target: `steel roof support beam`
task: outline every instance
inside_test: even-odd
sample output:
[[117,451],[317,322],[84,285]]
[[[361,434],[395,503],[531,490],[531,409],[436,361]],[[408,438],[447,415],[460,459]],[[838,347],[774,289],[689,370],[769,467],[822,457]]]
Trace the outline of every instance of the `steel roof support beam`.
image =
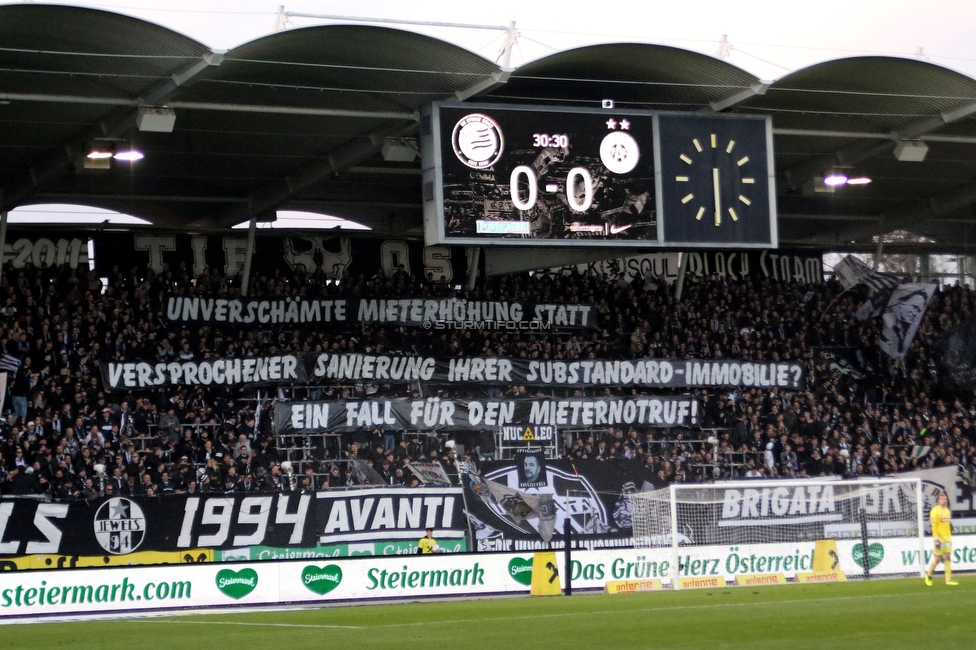
[[457,100],[462,102],[474,97],[485,93],[506,83],[514,70],[510,69],[505,69],[491,74],[484,79],[472,85],[465,89],[459,90],[455,93]]
[[[913,206],[903,210],[884,214],[885,233],[939,218],[976,204],[976,183],[969,183],[961,186],[951,191],[921,201]],[[838,238],[845,241],[849,241],[865,235],[876,235],[876,231],[861,225],[851,225],[837,231]],[[961,221],[953,219],[945,221],[956,223]],[[960,220],[965,223],[972,223],[971,220]]]
[[[934,254],[951,254],[962,253],[971,254],[974,249],[974,244],[965,242],[935,243],[919,243],[915,242],[905,243],[889,241],[885,243],[884,250],[886,255],[905,254],[918,254],[924,251]],[[832,252],[859,252],[872,254],[876,252],[876,243],[872,241],[856,243],[839,241],[827,244]],[[779,244],[801,247],[809,247],[812,243],[807,240],[785,240],[781,238]],[[823,249],[824,244],[817,244],[817,249]]]
[[[408,120],[373,132],[364,137],[355,139],[337,148],[325,157],[302,166],[281,180],[259,189],[249,197],[247,206],[232,209],[217,218],[217,225],[229,227],[276,208],[315,184],[348,170],[379,152],[387,138],[413,135],[419,128],[419,113],[407,114],[389,114],[392,119]],[[513,70],[503,70],[491,74],[467,88],[457,91],[454,96],[461,102],[507,82]]]
[[[164,103],[170,108],[179,109],[258,113],[268,113],[336,117],[346,117],[376,119],[404,119],[419,120],[419,112],[385,112],[269,105],[218,103],[214,102],[147,101],[144,97],[139,99],[86,96],[19,93],[0,93],[0,101],[63,103],[134,107]],[[110,137],[107,133],[101,137]]]
[[[846,131],[811,129],[783,128],[773,128],[773,135],[804,137],[860,139],[873,140],[890,140],[891,134],[854,131]],[[928,134],[914,138],[926,142],[938,142],[962,144],[976,144],[976,136],[952,135],[938,135]]]
[[411,121],[390,126],[353,140],[337,148],[324,157],[298,168],[284,178],[259,189],[250,196],[247,205],[233,209],[218,218],[217,222],[220,227],[229,227],[276,208],[297,194],[319,182],[347,170],[379,152],[387,137],[401,137],[413,134],[419,129],[419,123]]
[[224,52],[210,50],[193,63],[152,88],[132,103],[112,110],[97,123],[90,126],[75,135],[59,149],[43,157],[29,169],[27,178],[3,192],[0,210],[12,209],[25,201],[43,184],[68,172],[79,156],[83,156],[90,141],[97,138],[118,137],[135,128],[136,114],[135,107],[139,105],[155,105],[164,103],[180,88],[195,82],[206,71],[221,64]]
[[733,94],[725,98],[711,102],[708,109],[704,109],[703,112],[709,112],[709,110],[715,112],[721,112],[738,105],[756,96],[765,95],[772,82],[760,82]]
[[858,142],[831,153],[793,167],[785,172],[787,180],[792,188],[798,188],[812,176],[820,175],[834,166],[849,166],[892,149],[900,141],[917,139],[947,125],[976,113],[976,101],[957,106],[953,109],[919,119],[887,134],[887,140],[880,143]]

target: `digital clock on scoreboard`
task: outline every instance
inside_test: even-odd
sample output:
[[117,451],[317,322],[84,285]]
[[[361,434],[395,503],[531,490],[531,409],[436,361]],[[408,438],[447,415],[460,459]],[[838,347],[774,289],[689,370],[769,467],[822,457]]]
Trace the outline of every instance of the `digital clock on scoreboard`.
[[[423,146],[425,231],[428,244],[504,245],[623,246],[711,245],[709,236],[726,246],[744,233],[743,246],[776,246],[769,188],[771,183],[770,126],[767,119],[633,111],[445,103],[434,103],[424,117]],[[691,149],[683,158],[661,158],[661,151],[721,141],[726,149],[732,139],[737,140],[725,157],[738,156],[731,164],[708,151]],[[702,191],[706,179],[711,190],[710,222],[716,230],[700,232],[703,215],[696,212],[709,197]],[[749,152],[751,164],[734,164]],[[721,201],[734,212],[726,214]],[[662,119],[672,120],[662,129]],[[685,124],[684,117],[697,120]]]

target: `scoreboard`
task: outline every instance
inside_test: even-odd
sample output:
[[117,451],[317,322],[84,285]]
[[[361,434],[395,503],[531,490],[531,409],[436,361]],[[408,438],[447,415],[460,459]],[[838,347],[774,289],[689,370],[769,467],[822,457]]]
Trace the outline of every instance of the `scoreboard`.
[[422,116],[422,146],[424,219],[427,244],[661,247],[671,246],[769,248],[777,246],[771,121],[764,117],[502,105],[433,103]]

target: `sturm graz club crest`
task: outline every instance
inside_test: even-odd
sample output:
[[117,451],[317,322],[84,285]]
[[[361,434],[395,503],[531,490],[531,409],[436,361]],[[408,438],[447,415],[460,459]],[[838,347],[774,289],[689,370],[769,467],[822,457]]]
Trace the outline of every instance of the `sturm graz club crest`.
[[109,553],[119,555],[131,553],[140,546],[144,538],[146,530],[146,520],[143,512],[137,503],[127,498],[117,497],[108,500],[101,505],[96,512],[93,524],[96,541]]
[[498,124],[491,118],[482,114],[474,113],[461,118],[454,127],[452,135],[452,144],[455,154],[459,160],[467,166],[474,169],[486,169],[492,167],[502,154],[504,144],[502,132]]

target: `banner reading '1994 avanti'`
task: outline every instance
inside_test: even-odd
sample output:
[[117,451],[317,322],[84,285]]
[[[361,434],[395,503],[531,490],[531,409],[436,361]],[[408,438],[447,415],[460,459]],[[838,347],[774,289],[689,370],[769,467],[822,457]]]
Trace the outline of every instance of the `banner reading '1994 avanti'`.
[[272,356],[161,362],[127,361],[102,364],[103,384],[111,390],[138,390],[170,385],[176,386],[195,385],[240,386],[267,384],[311,384],[350,381],[374,381],[380,383],[410,383],[420,381],[444,384],[483,384],[594,387],[633,386],[655,388],[726,386],[796,389],[803,388],[803,367],[797,363],[690,359],[682,360],[646,359],[624,360],[531,360],[490,357],[438,359],[433,357],[361,354],[299,353]]
[[308,549],[322,545],[415,543],[428,527],[435,529],[437,537],[447,543],[463,540],[467,531],[461,487],[429,487],[415,488],[380,486],[374,487],[295,492],[175,494],[158,497],[108,497],[99,500],[47,503],[30,500],[3,500],[0,509],[0,572],[18,567],[5,561],[31,555],[93,556],[119,557],[147,551],[172,554],[176,556],[152,561],[204,561],[199,557],[209,549],[237,550],[260,546],[282,549]]

